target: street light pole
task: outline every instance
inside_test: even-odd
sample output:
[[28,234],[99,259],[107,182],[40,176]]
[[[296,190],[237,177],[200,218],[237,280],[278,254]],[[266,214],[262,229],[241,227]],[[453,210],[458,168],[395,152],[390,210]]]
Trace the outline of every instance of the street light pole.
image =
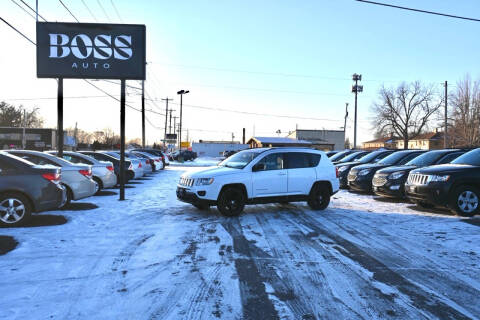
[[353,81],[355,81],[355,83],[352,87],[352,92],[355,93],[355,103],[354,122],[354,143],[353,148],[356,148],[357,144],[357,96],[359,92],[363,92],[363,87],[362,85],[358,85],[358,81],[362,81],[362,75],[356,74],[355,72],[352,77]]
[[182,120],[183,122],[182,113],[183,99],[183,95],[189,93],[189,90],[183,90],[183,89],[179,91],[176,93],[180,95],[180,118],[179,137],[179,149],[181,152],[182,146],[182,138],[181,140],[182,132]]

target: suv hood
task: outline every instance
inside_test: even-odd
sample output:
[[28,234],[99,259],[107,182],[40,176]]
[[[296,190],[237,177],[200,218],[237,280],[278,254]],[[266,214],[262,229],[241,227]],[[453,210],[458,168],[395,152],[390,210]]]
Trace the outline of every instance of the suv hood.
[[417,168],[416,166],[412,166],[403,165],[399,166],[393,166],[382,169],[376,172],[381,173],[383,173],[388,174],[399,171],[410,171]]
[[380,164],[375,163],[371,164],[364,164],[357,166],[356,166],[350,170],[359,171],[365,169],[378,169],[376,170],[383,168],[388,167],[391,165]]
[[242,169],[237,169],[225,167],[218,166],[216,167],[190,173],[183,174],[182,177],[199,178],[209,178],[231,174],[238,173],[242,171]]
[[478,168],[475,166],[463,164],[442,164],[440,165],[435,165],[422,168],[418,169],[414,171],[415,173],[428,174],[445,174],[457,172],[467,170],[465,169]]

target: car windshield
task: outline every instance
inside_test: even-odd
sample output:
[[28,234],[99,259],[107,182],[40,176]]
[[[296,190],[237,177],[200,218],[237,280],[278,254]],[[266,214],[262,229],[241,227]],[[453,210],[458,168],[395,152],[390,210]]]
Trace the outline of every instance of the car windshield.
[[348,162],[353,161],[362,157],[360,156],[366,153],[363,151],[359,151],[361,152],[355,152],[346,156],[339,161],[342,162]]
[[248,150],[250,151],[243,151],[236,154],[226,159],[220,163],[219,162],[219,166],[239,169],[243,169],[246,166],[262,152],[256,151],[252,151]]
[[379,161],[378,164],[387,165],[393,165],[395,164],[405,157],[409,152],[396,152],[392,154]]
[[480,166],[480,148],[473,150],[466,153],[462,155],[450,163],[455,164],[464,164],[476,166]]
[[406,163],[406,165],[410,165],[419,167],[428,166],[433,164],[442,156],[446,154],[446,152],[444,151],[431,151],[423,154],[413,159]]
[[346,151],[342,151],[332,156],[330,159],[332,162],[340,160],[346,156],[352,151],[348,150],[344,150]]
[[365,163],[369,163],[373,161],[377,158],[383,158],[389,155],[388,153],[382,154],[383,151],[375,151],[377,152],[372,152],[356,160],[356,162]]

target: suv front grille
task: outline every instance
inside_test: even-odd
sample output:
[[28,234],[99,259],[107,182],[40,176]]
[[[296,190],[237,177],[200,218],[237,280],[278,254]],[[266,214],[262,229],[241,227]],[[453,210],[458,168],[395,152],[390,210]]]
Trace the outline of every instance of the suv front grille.
[[375,175],[373,179],[372,180],[372,185],[375,186],[382,186],[386,184],[387,180],[387,175]]
[[183,186],[185,186],[189,187],[193,186],[194,182],[194,179],[192,178],[187,178],[181,177],[180,180],[179,184]]
[[429,176],[427,175],[416,173],[412,174],[410,174],[408,178],[408,184],[415,185],[424,185],[428,184]]

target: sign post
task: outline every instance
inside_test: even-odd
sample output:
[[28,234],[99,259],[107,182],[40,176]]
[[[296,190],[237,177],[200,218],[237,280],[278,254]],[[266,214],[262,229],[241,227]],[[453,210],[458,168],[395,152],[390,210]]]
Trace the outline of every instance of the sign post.
[[[145,25],[113,24],[83,23],[59,23],[37,22],[36,28],[37,44],[37,78],[58,78],[57,106],[58,120],[58,152],[61,157],[63,153],[63,78],[86,79],[114,79],[121,80],[120,120],[120,133],[121,137],[120,152],[120,200],[125,200],[125,92],[126,80],[145,80],[146,56],[146,30]],[[142,134],[143,142],[145,139]]]

